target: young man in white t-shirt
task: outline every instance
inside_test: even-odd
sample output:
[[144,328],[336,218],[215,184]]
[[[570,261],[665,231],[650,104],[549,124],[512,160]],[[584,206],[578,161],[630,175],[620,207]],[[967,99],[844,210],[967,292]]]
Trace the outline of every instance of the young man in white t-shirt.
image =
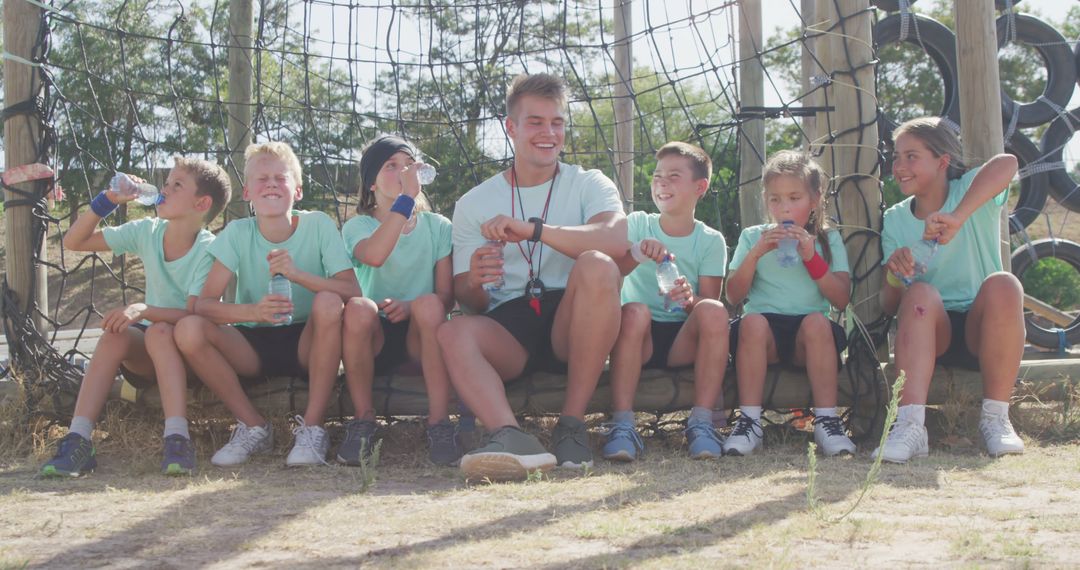
[[[512,166],[473,188],[457,202],[453,218],[454,294],[464,310],[472,314],[455,318],[439,327],[438,337],[455,391],[492,434],[489,444],[462,457],[461,469],[469,479],[524,479],[530,471],[556,466],[585,467],[593,460],[583,416],[620,328],[620,271],[611,257],[625,252],[627,232],[621,199],[613,183],[600,172],[558,162],[564,143],[567,100],[565,83],[554,75],[536,74],[517,76],[508,90],[506,128],[515,152]],[[528,366],[557,361],[568,363],[567,396],[552,438],[554,456],[533,436],[520,430],[502,383],[523,373]],[[503,286],[489,293],[488,287],[502,280]],[[489,241],[504,242],[498,247],[488,246]],[[501,247],[504,259],[496,258]]]

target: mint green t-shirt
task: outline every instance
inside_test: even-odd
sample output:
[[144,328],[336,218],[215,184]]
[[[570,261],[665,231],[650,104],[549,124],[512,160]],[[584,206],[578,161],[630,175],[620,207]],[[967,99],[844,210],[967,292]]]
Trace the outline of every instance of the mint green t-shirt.
[[[670,253],[674,254],[679,273],[684,276],[696,295],[700,277],[724,277],[727,260],[727,245],[722,233],[697,220],[694,229],[689,236],[675,237],[667,235],[660,226],[660,214],[641,212],[631,212],[627,217],[629,240],[634,243],[647,238],[655,239],[663,243]],[[676,322],[687,319],[687,314],[681,311],[673,312],[665,311],[656,276],[656,262],[649,261],[638,265],[624,280],[621,293],[622,303],[641,302],[649,307],[653,321]]]
[[[936,254],[929,263],[927,272],[916,280],[930,283],[940,293],[945,309],[951,311],[968,311],[982,283],[992,273],[1002,270],[1000,251],[1000,215],[1008,196],[1007,188],[977,209],[964,223],[954,238],[947,244],[939,246]],[[913,213],[914,197],[910,197],[885,211],[882,235],[883,266],[896,249],[910,246],[921,240],[925,227],[925,220],[917,219]],[[941,209],[942,213],[954,211],[967,192],[979,168],[974,168],[959,178],[949,181],[947,198]]]
[[163,240],[169,221],[153,217],[131,221],[116,227],[104,227],[102,231],[106,243],[115,254],[135,254],[143,261],[145,276],[145,303],[151,306],[174,309],[186,309],[188,296],[199,296],[213,260],[207,253],[208,248],[215,239],[212,233],[204,229],[199,231],[191,248],[187,253],[177,260],[165,261]]
[[[472,254],[487,242],[479,230],[483,223],[500,214],[514,216],[518,219],[542,216],[551,190],[546,221],[549,225],[576,226],[585,224],[592,217],[605,212],[623,212],[622,200],[614,183],[598,170],[590,170],[560,162],[558,174],[552,187],[549,181],[536,186],[519,188],[515,193],[501,171],[465,193],[457,202],[453,214],[453,270],[456,275],[469,272]],[[524,295],[529,274],[529,266],[521,251],[527,251],[528,242],[507,244],[504,249],[505,286],[490,295],[491,309],[507,301]],[[535,272],[549,290],[565,288],[575,260],[546,245],[537,245],[534,250]]]
[[[744,313],[776,313],[786,315],[804,315],[816,312],[827,314],[830,309],[830,303],[820,291],[801,262],[789,267],[780,267],[776,249],[765,254],[757,261],[754,277],[744,307]],[[773,228],[776,224],[763,224],[743,229],[728,269],[731,274],[738,268],[765,231]],[[826,230],[831,255],[830,272],[849,272],[847,254],[841,234],[835,230]],[[815,238],[815,250],[822,255],[821,244]]]
[[408,233],[400,236],[394,248],[380,268],[364,265],[355,259],[353,252],[357,243],[370,237],[381,223],[370,215],[359,215],[347,221],[342,228],[343,242],[353,262],[359,284],[364,295],[378,303],[387,298],[410,301],[435,291],[434,268],[436,262],[450,255],[452,243],[452,228],[450,220],[443,216],[429,212],[418,212],[416,226]]
[[[259,231],[256,217],[233,220],[228,223],[209,249],[210,254],[237,276],[236,304],[255,304],[268,294],[270,275],[267,257],[272,249],[287,249],[296,268],[321,277],[329,278],[342,271],[351,270],[352,266],[335,223],[323,212],[294,210],[292,214],[299,218],[295,231],[288,239],[279,243],[270,242]],[[305,322],[310,313],[315,293],[293,282],[292,287],[292,299],[294,306],[293,322]],[[269,323],[242,323],[247,326],[270,326]]]

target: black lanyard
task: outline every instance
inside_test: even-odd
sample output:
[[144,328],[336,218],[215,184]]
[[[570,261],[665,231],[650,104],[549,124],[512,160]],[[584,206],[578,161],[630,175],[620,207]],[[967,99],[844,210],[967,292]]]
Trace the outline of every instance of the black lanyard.
[[[527,248],[517,241],[519,251],[528,264],[528,281],[526,285],[526,293],[529,298],[529,303],[538,317],[541,313],[539,301],[545,291],[544,285],[540,277],[543,248],[543,242],[529,242]],[[516,175],[516,170],[512,165],[511,170],[511,217],[515,218],[515,193],[517,205],[522,214],[522,219],[527,220],[520,189],[517,184]],[[542,222],[546,222],[554,187],[559,171],[558,164],[550,184],[541,217]],[[536,252],[536,263],[535,268],[533,261]]]

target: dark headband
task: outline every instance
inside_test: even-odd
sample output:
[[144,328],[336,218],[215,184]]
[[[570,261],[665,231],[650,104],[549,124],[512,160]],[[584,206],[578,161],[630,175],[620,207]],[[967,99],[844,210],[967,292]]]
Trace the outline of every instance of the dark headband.
[[384,135],[369,144],[364,150],[359,164],[361,179],[361,193],[370,190],[375,181],[379,171],[388,159],[398,152],[404,152],[415,160],[417,152],[413,146],[402,138],[391,135]]

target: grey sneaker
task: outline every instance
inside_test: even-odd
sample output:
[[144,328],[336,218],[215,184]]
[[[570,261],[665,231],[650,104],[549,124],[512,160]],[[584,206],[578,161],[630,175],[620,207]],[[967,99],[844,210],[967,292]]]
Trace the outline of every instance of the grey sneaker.
[[488,479],[493,481],[522,480],[526,479],[529,473],[537,470],[548,471],[556,465],[555,456],[547,452],[535,437],[524,432],[515,426],[506,426],[494,431],[486,445],[462,456],[459,466],[467,479],[474,480]]
[[447,418],[438,423],[427,427],[427,435],[429,446],[429,458],[432,463],[442,466],[455,465],[461,457],[462,453],[457,444],[454,426]]
[[371,420],[360,420],[354,419],[346,424],[346,435],[344,441],[340,444],[337,454],[337,462],[355,467],[361,465],[361,457],[367,459],[373,451],[377,430],[377,424]]
[[582,421],[570,416],[561,416],[553,430],[552,439],[558,467],[578,469],[592,466],[592,452],[589,443],[589,437],[586,425]]

